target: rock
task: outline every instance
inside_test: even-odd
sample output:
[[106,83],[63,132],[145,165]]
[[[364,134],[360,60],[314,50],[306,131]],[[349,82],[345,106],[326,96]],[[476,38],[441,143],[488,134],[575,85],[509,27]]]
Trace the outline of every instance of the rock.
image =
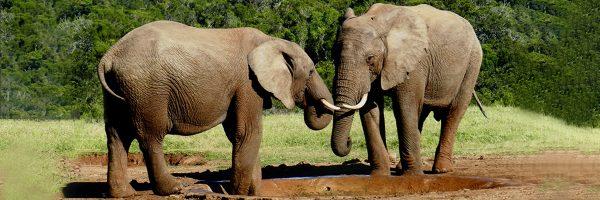
[[183,158],[180,162],[180,165],[202,165],[206,163],[206,161],[202,158],[204,157],[198,156],[190,156],[192,157],[187,157]]

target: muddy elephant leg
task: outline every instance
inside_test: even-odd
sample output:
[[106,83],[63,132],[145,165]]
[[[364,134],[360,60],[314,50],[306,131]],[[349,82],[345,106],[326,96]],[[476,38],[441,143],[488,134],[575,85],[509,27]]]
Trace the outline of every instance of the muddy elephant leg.
[[459,102],[459,105],[452,105],[446,116],[442,118],[442,124],[441,129],[440,140],[438,145],[436,151],[434,162],[432,170],[435,173],[442,173],[451,172],[453,169],[452,165],[453,147],[455,140],[455,135],[461,119],[467,109],[468,101],[466,102]]
[[232,194],[248,195],[257,195],[259,191],[261,180],[262,178],[258,152],[261,140],[261,127],[256,123],[253,125],[242,123],[231,122],[227,119],[223,124],[233,146],[232,155],[232,176],[231,178]]
[[455,140],[455,136],[461,120],[464,115],[469,103],[471,96],[470,90],[467,94],[460,94],[455,104],[451,105],[451,106],[447,112],[447,115],[443,116],[441,120],[441,130],[439,143],[437,147],[434,162],[432,169],[433,173],[444,173],[453,171],[453,166],[452,162],[453,156],[453,147]]
[[[166,195],[179,193],[183,189],[184,185],[176,181],[175,177],[171,175],[168,171],[163,151],[163,145],[162,143],[165,133],[161,132],[159,128],[146,128],[144,132],[138,140],[140,145],[140,148],[143,154],[151,184],[152,184],[154,193],[160,195]],[[144,127],[153,127],[151,125]],[[158,125],[158,123],[152,125]]]
[[130,145],[134,138],[134,133],[128,118],[127,114],[122,113],[123,110],[127,110],[126,106],[121,102],[115,102],[112,97],[104,92],[105,131],[107,136],[108,158],[108,169],[107,173],[108,193],[110,197],[129,197],[135,194],[134,188],[129,184],[129,180],[127,174],[127,156]]
[[112,124],[106,123],[105,127],[107,136],[108,154],[108,165],[107,180],[109,187],[109,195],[116,198],[133,196],[135,192],[134,188],[129,183],[127,173],[127,156],[128,150],[133,139],[133,137],[129,137],[122,133],[124,130],[113,126]]
[[258,195],[262,177],[261,174],[261,169],[259,163],[259,150],[261,139],[261,128],[259,124],[258,126],[252,126],[247,127],[242,131],[237,132],[237,136],[235,142],[233,143],[232,162],[232,189],[234,194],[249,195]]
[[421,167],[420,146],[420,133],[418,123],[421,107],[420,102],[413,92],[406,92],[399,90],[394,94],[393,101],[393,108],[397,126],[401,163],[396,167],[401,168],[403,174],[423,174]]
[[[390,175],[390,164],[389,155],[386,148],[385,143],[385,133],[380,133],[381,126],[384,122],[379,118],[381,117],[379,108],[384,105],[378,105],[377,101],[370,99],[368,104],[359,110],[360,114],[363,131],[365,135],[369,161],[373,169],[372,170],[371,175]],[[382,98],[382,96],[378,96],[375,94],[370,97],[378,98]]]
[[232,193],[242,195],[259,195],[262,177],[259,156],[259,151],[262,135],[262,127],[261,123],[262,113],[262,100],[252,92],[242,92],[236,97],[230,110],[223,124],[227,136],[233,146],[232,155],[232,175],[231,179]]

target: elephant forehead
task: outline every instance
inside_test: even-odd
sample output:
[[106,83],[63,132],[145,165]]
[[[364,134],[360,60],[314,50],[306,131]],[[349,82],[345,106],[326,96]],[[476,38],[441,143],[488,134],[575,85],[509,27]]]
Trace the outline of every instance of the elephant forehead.
[[350,28],[342,30],[341,35],[341,42],[346,43],[355,40],[360,42],[365,41],[369,41],[377,36],[376,32],[371,28],[366,28],[363,27],[359,28]]
[[374,33],[367,33],[361,32],[357,33],[349,32],[348,33],[344,33],[341,37],[340,44],[341,44],[342,50],[361,50],[370,49],[373,44],[372,43],[373,39],[376,38]]
[[356,35],[362,37],[366,37],[370,38],[378,36],[377,35],[377,31],[373,23],[375,23],[373,21],[369,20],[366,21],[362,19],[355,18],[345,22],[344,23],[342,27],[342,36],[349,36]]

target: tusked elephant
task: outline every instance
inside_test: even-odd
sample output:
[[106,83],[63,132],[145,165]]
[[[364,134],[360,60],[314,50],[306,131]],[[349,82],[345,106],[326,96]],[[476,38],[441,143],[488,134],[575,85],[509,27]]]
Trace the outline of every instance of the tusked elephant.
[[109,194],[113,197],[124,197],[134,195],[135,191],[129,183],[126,175],[128,150],[133,139],[138,141],[145,160],[151,185],[155,194],[166,195],[180,192],[183,186],[169,173],[164,159],[162,141],[166,134],[183,135],[192,135],[222,124],[228,138],[233,145],[232,156],[232,192],[236,194],[255,195],[260,193],[261,169],[259,163],[259,148],[261,141],[261,121],[263,108],[271,108],[271,98],[275,97],[290,109],[297,105],[304,108],[304,119],[307,126],[315,130],[324,129],[331,120],[333,112],[323,106],[322,101],[331,106],[333,98],[315,68],[312,61],[299,45],[285,40],[271,37],[254,28],[210,29],[201,29],[170,21],[156,21],[132,30],[116,43],[102,58],[98,67],[98,75],[103,88],[106,132],[108,148],[108,174]]
[[373,170],[371,175],[390,175],[390,163],[386,147],[383,110],[384,95],[390,95],[398,132],[401,163],[396,167],[404,174],[421,174],[420,135],[424,121],[431,111],[436,119],[442,121],[441,134],[432,171],[439,173],[452,171],[452,150],[456,132],[460,122],[474,93],[474,89],[482,59],[482,49],[473,29],[468,21],[451,12],[439,10],[428,5],[408,6],[400,6],[381,4],[374,4],[362,16],[355,16],[352,8],[347,10],[334,50],[336,70],[334,81],[334,91],[335,105],[342,108],[334,113],[331,143],[333,152],[339,156],[346,156],[351,151],[351,141],[349,134],[355,110],[359,110],[362,126],[366,139],[369,159]]

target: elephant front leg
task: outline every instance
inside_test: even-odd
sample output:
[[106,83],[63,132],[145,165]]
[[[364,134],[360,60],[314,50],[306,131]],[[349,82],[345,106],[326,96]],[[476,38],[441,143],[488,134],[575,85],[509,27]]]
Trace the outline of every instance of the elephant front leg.
[[393,99],[393,109],[397,127],[401,162],[397,167],[399,171],[402,170],[402,174],[424,174],[421,168],[420,141],[420,133],[418,125],[419,115],[420,114],[418,100],[407,92],[398,92],[403,94],[396,94]]
[[232,156],[232,170],[231,185],[233,194],[246,195],[256,195],[260,194],[261,179],[262,179],[259,155],[259,151],[262,135],[262,127],[261,123],[262,113],[262,101],[256,97],[249,98],[242,95],[249,95],[247,92],[235,99],[234,109],[230,109],[228,116],[224,121],[223,126],[228,138],[233,145]]
[[249,132],[239,137],[237,137],[233,144],[232,175],[231,184],[232,182],[232,191],[234,194],[247,195],[258,195],[261,184],[261,169],[259,159],[259,150],[261,139],[261,135],[259,130]]
[[374,101],[369,100],[367,105],[360,109],[361,123],[362,123],[363,131],[365,135],[369,161],[373,169],[372,170],[371,175],[390,175],[390,162],[388,153],[386,147],[385,142],[385,138],[384,134],[381,134],[380,125],[382,126],[384,122],[380,118],[381,116],[379,107],[383,107]]

